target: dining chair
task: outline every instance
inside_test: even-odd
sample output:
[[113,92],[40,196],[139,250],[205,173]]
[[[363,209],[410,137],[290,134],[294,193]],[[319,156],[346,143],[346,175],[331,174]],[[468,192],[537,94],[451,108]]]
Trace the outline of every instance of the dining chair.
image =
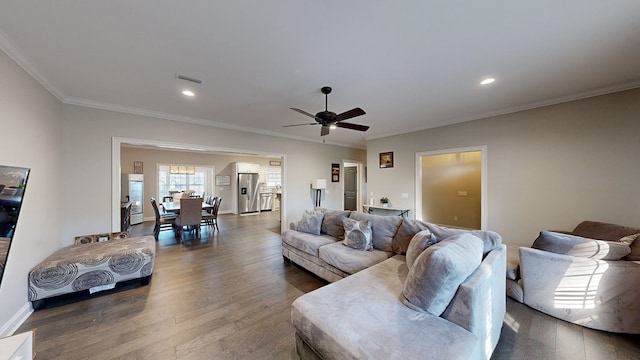
[[200,227],[202,219],[202,198],[180,198],[180,212],[175,221],[175,227],[182,243],[183,238],[184,228],[186,226],[195,231],[196,236],[200,236]]
[[203,220],[207,224],[212,227],[214,231],[219,229],[217,220],[218,212],[222,199],[217,197],[215,198],[214,199],[213,206],[210,213],[209,211],[208,213],[203,212],[202,216]]
[[155,214],[155,218],[154,237],[157,242],[159,234],[162,229],[170,229],[174,227],[176,216],[175,214],[160,214],[160,213],[156,199],[152,197],[150,201]]

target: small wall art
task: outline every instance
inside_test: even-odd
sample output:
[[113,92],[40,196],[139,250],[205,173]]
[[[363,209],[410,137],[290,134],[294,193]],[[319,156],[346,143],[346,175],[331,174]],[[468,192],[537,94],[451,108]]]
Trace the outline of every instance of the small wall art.
[[394,166],[393,152],[385,152],[379,154],[379,167],[382,168],[393,168]]
[[340,176],[340,164],[338,163],[332,163],[331,166],[331,181],[334,182],[339,182]]
[[141,161],[135,161],[133,162],[134,172],[136,174],[143,174],[143,162]]

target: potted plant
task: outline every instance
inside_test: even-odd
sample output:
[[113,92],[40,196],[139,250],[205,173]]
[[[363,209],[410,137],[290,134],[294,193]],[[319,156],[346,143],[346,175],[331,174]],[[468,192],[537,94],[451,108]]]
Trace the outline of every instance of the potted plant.
[[389,205],[389,199],[387,197],[383,197],[381,198],[380,199],[380,203],[381,203],[383,207],[388,207]]

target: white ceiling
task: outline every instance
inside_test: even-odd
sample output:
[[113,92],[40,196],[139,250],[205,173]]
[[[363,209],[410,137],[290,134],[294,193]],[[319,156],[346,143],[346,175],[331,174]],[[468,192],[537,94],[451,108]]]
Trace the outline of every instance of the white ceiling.
[[[348,121],[372,126],[366,133],[343,129],[332,130],[325,142],[363,147],[366,140],[591,96],[640,86],[640,0],[556,0],[518,1],[480,0],[438,1],[328,0],[218,1],[174,0],[50,1],[22,0],[0,2],[0,46],[62,102],[298,138],[321,142],[320,126],[281,127],[285,125],[314,121],[288,108],[295,107],[314,113],[325,109],[321,86],[333,86],[328,108],[338,113],[360,106],[368,114]],[[177,73],[203,79],[201,86],[174,78]],[[497,79],[494,85],[482,88],[478,82],[488,75]],[[179,93],[187,87],[197,94],[189,99]]]

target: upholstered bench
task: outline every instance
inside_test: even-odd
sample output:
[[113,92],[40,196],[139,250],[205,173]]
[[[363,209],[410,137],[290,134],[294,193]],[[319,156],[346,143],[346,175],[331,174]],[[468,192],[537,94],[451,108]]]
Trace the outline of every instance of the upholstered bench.
[[76,239],[76,244],[58,250],[34,267],[29,274],[29,282],[28,297],[35,310],[46,305],[46,299],[71,293],[87,290],[91,293],[114,288],[117,283],[137,279],[141,279],[142,286],[148,284],[153,271],[155,256],[155,239],[151,236],[128,238],[126,233],[114,233],[80,237]]

